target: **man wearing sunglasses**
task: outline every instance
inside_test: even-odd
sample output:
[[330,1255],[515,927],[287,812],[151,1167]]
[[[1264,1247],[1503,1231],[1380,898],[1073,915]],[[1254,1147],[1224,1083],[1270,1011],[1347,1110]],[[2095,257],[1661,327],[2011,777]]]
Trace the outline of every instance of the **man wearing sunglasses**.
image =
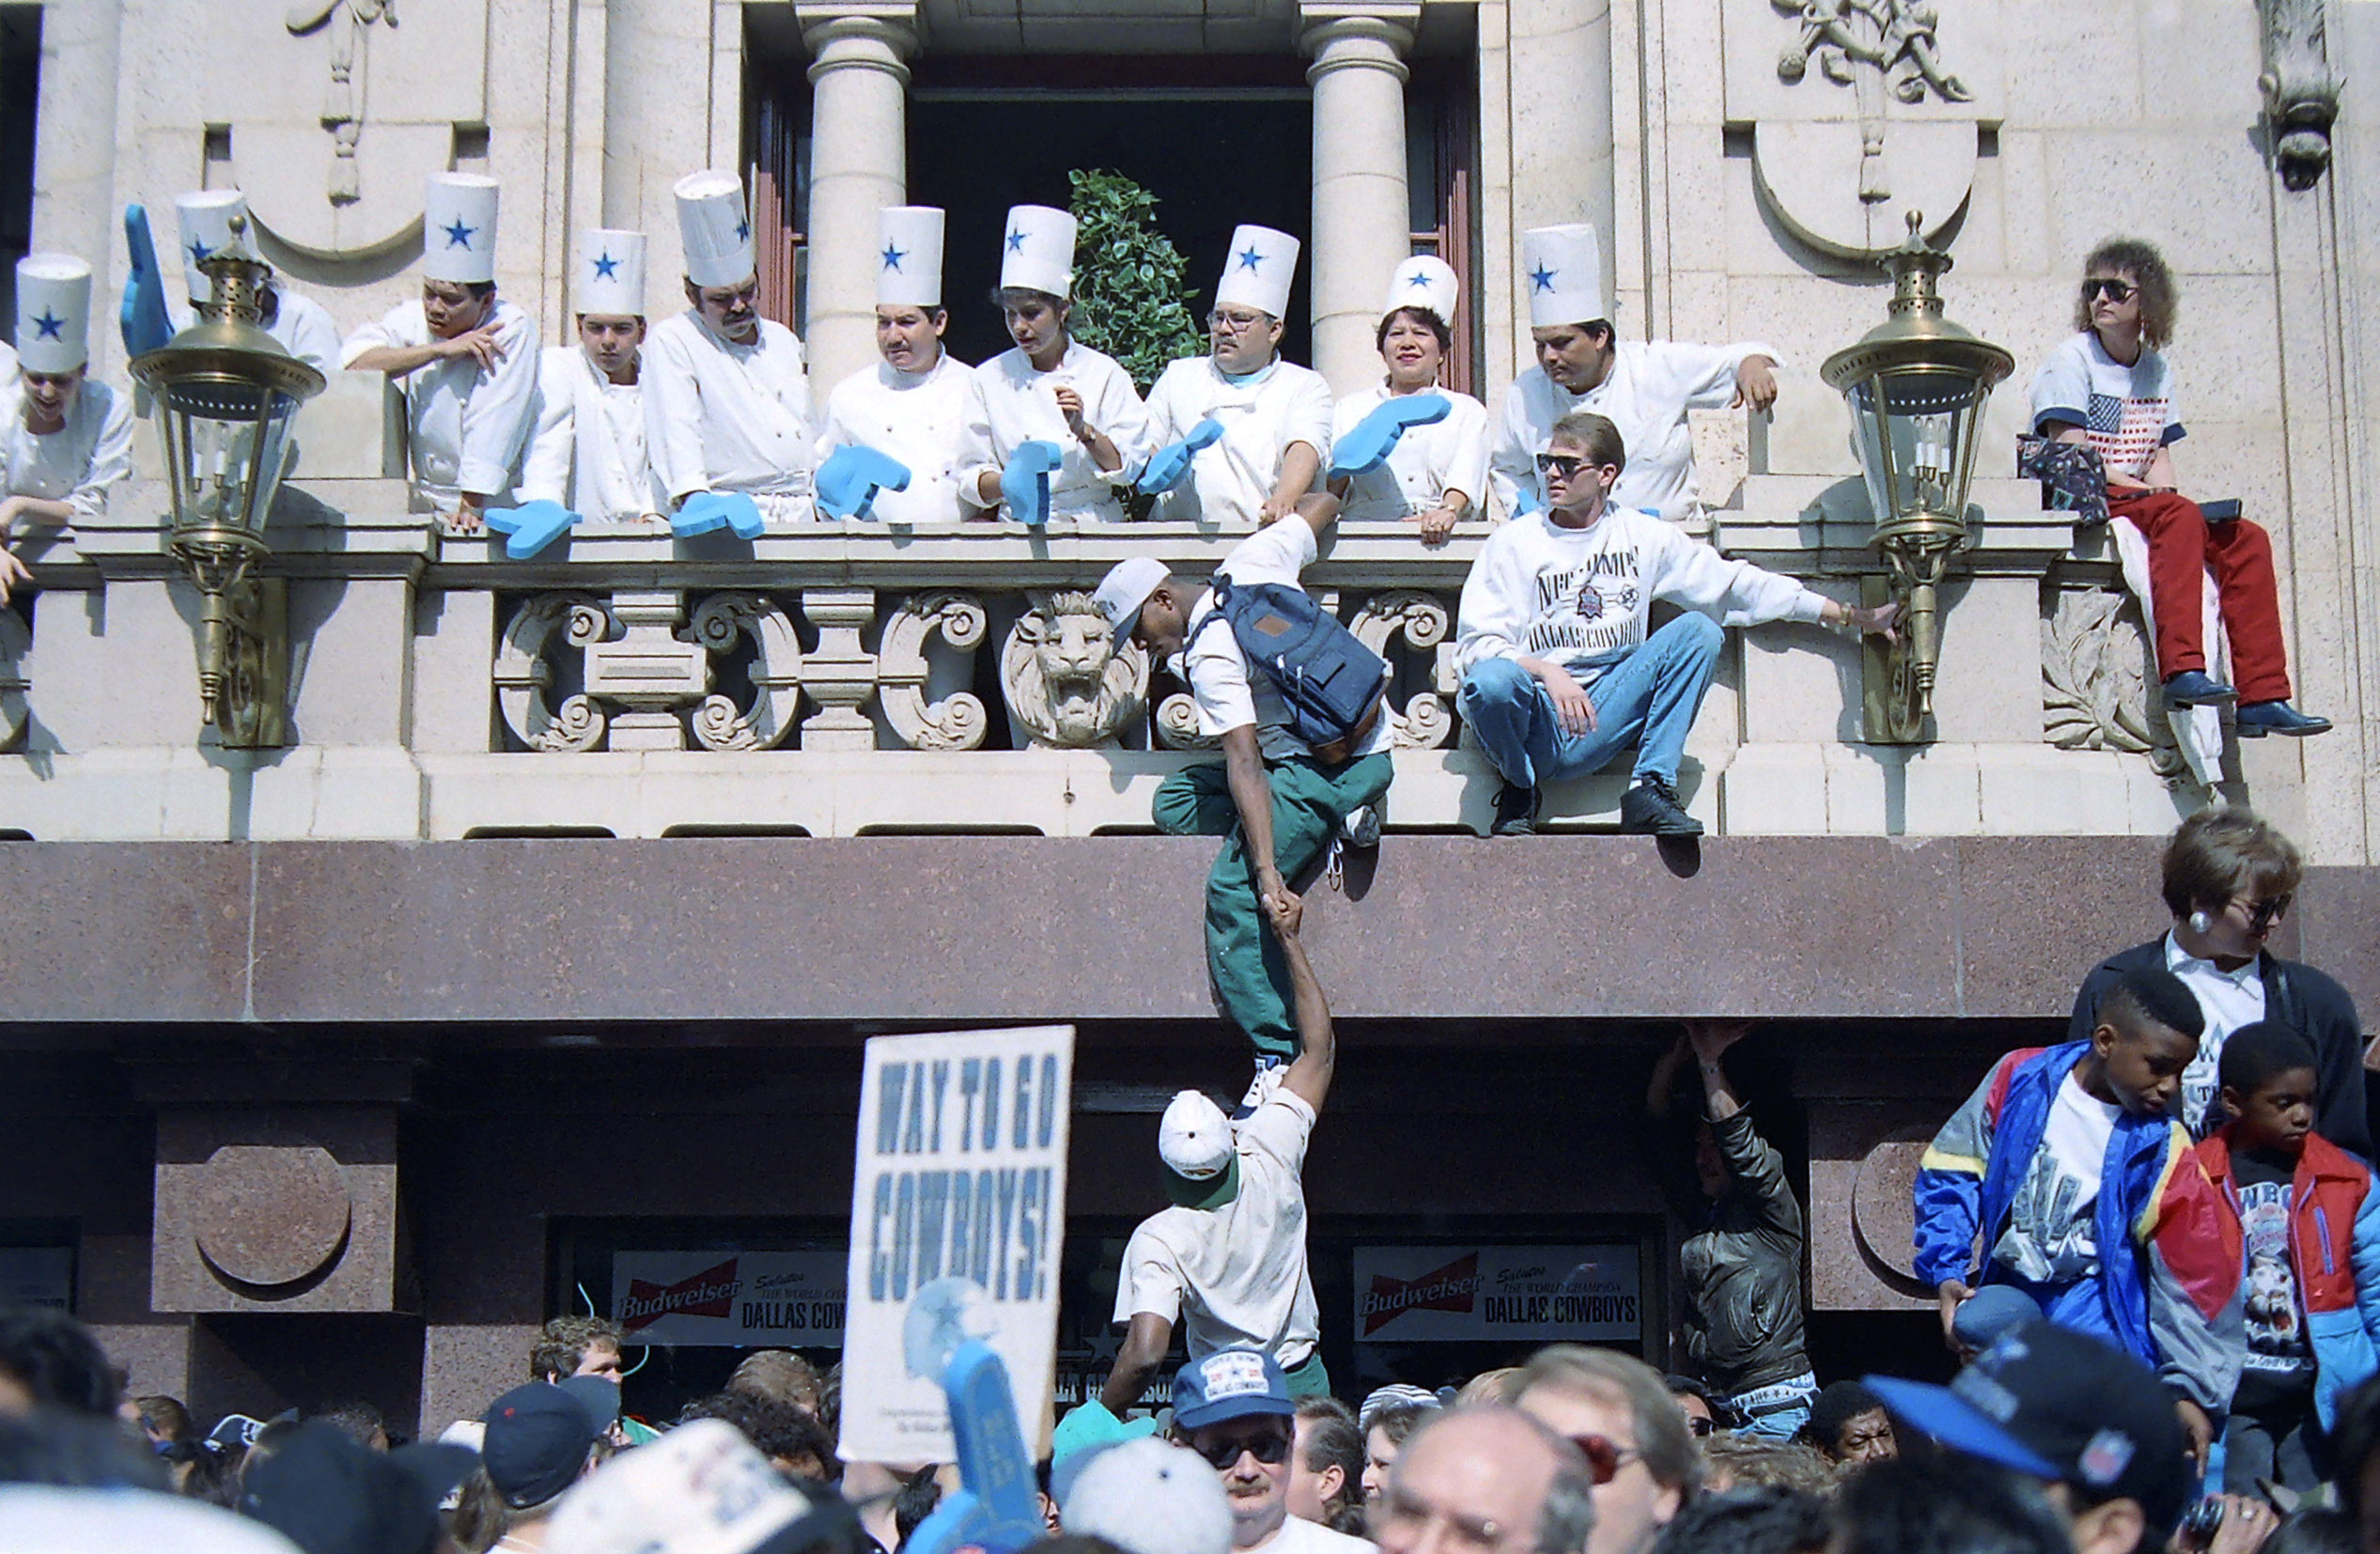
[[[1603,415],[1579,411],[1554,426],[1548,450],[1536,458],[1551,510],[1520,514],[1486,539],[1461,592],[1457,642],[1461,711],[1505,785],[1495,800],[1492,835],[1533,832],[1543,784],[1594,773],[1633,746],[1634,780],[1620,802],[1623,831],[1696,837],[1703,829],[1680,802],[1676,782],[1684,747],[1714,673],[1723,638],[1719,619],[1741,626],[1783,618],[1889,633],[1896,607],[1850,608],[1787,578],[1721,555],[1664,519],[1613,504],[1629,455],[1617,427]],[[1657,630],[1649,626],[1649,606],[1658,598],[1686,608]]]
[[1233,1546],[1241,1554],[1369,1554],[1369,1544],[1288,1514],[1288,1490],[1297,1411],[1286,1376],[1271,1356],[1259,1349],[1229,1348],[1210,1353],[1185,1366],[1176,1375],[1174,1399],[1175,1437],[1211,1464],[1220,1477],[1234,1518]]

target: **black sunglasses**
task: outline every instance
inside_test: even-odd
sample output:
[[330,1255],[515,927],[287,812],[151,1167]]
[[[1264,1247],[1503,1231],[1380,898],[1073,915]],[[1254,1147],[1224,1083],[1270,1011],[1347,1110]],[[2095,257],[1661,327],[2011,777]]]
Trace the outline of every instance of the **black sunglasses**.
[[2294,898],[2292,894],[2285,894],[2275,897],[2256,900],[2246,903],[2245,908],[2251,932],[2262,934],[2290,910]]
[[2103,290],[2111,302],[2121,303],[2128,300],[2135,294],[2137,287],[2123,280],[2111,277],[2091,277],[2082,282],[2082,298],[2087,303],[2093,302]]
[[1583,458],[1552,454],[1538,454],[1535,458],[1536,466],[1540,472],[1550,474],[1558,474],[1565,479],[1573,478],[1589,466],[1589,460]]
[[1221,1437],[1201,1445],[1193,1442],[1193,1449],[1214,1468],[1220,1470],[1228,1469],[1236,1463],[1243,1451],[1252,1453],[1260,1464],[1276,1465],[1285,1460],[1291,1450],[1292,1438],[1288,1433],[1276,1430],[1256,1437]]

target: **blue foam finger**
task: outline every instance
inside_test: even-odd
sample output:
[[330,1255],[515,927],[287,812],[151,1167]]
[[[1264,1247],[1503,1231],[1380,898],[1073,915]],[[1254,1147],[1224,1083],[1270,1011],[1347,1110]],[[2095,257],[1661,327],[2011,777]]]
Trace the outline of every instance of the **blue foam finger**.
[[1012,517],[1031,526],[1044,526],[1049,519],[1050,473],[1059,467],[1061,453],[1056,444],[1046,441],[1029,441],[1019,444],[1002,470],[1001,488]]
[[1223,429],[1216,420],[1207,417],[1197,424],[1185,438],[1151,455],[1135,485],[1141,494],[1155,495],[1172,490],[1187,476],[1196,454],[1221,439]]
[[871,447],[854,444],[837,448],[815,473],[814,485],[820,510],[832,518],[873,518],[872,504],[878,490],[906,490],[911,474],[906,465]]
[[506,536],[506,553],[510,560],[523,560],[534,557],[583,520],[583,516],[551,500],[542,499],[524,503],[508,509],[489,509],[484,517],[490,531]]
[[903,1546],[904,1554],[954,1554],[962,1547],[978,1547],[989,1554],[1014,1554],[1047,1535],[1039,1512],[1034,1464],[1025,1448],[1004,1364],[987,1344],[972,1340],[961,1345],[944,1369],[943,1381],[962,1487],[946,1497]]
[[1407,428],[1443,421],[1451,412],[1451,401],[1441,394],[1425,393],[1391,397],[1366,414],[1346,437],[1336,440],[1330,476],[1337,479],[1363,474],[1378,467],[1390,456]]
[[731,491],[701,491],[688,497],[670,520],[674,533],[684,538],[727,527],[740,538],[753,539],[762,535],[765,526],[754,501],[746,493]]
[[132,269],[119,306],[119,329],[128,353],[136,356],[167,345],[173,334],[165,303],[164,281],[157,258],[146,208],[138,203],[127,205],[124,219]]

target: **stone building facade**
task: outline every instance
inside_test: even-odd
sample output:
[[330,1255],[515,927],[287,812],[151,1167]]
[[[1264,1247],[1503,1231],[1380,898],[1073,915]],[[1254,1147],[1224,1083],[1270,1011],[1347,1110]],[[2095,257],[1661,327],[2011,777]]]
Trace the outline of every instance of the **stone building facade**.
[[[415,284],[422,178],[446,167],[488,171],[505,186],[499,284],[559,339],[572,234],[593,225],[651,235],[651,311],[674,311],[677,228],[669,190],[706,165],[749,176],[772,305],[808,342],[822,392],[868,360],[874,211],[905,198],[953,209],[951,249],[989,242],[965,200],[1066,202],[1063,185],[1002,190],[969,157],[1112,167],[1186,189],[1177,214],[1192,256],[1262,194],[1308,240],[1303,336],[1289,343],[1342,393],[1376,370],[1373,313],[1391,268],[1418,246],[1468,282],[1464,368],[1490,402],[1530,357],[1518,233],[1593,220],[1615,260],[1623,337],[1763,338],[1787,355],[1774,418],[1700,414],[1695,427],[1714,543],[1849,598],[1878,568],[1843,407],[1816,364],[1882,318],[1877,253],[1921,224],[1956,262],[1946,295],[2019,364],[1994,401],[1974,487],[1977,543],[1952,571],[1931,741],[1864,741],[1859,650],[1813,628],[1734,633],[1683,783],[1712,833],[1697,857],[1607,832],[1624,774],[1596,775],[1549,794],[1549,833],[1488,843],[1492,777],[1454,716],[1449,624],[1483,527],[1426,552],[1399,525],[1347,525],[1309,581],[1394,661],[1399,718],[1390,834],[1375,863],[1316,889],[1314,945],[1346,1026],[1346,1091],[1317,1143],[1312,1189],[1327,1324],[1346,1314],[1380,1246],[1634,1246],[1643,1306],[1624,1343],[1664,1346],[1666,1234],[1626,1129],[1664,1021],[1693,1013],[1779,1021],[1771,1095],[1809,1178],[1821,1369],[1878,1331],[1923,1350],[1922,1304],[1898,1274],[1908,1146],[1997,1050],[2058,1030],[2083,971],[2101,955],[2152,936],[2156,838],[2218,792],[2278,819],[2314,866],[2284,948],[2380,1005],[2375,388],[2360,303],[2380,297],[2380,146],[2336,82],[2380,71],[2372,8],[2288,0],[1858,0],[1874,28],[1898,27],[1874,65],[1828,31],[1848,13],[1788,0],[265,0],[0,2],[0,243],[71,250],[120,283],[125,204],[236,183],[248,193],[267,255],[351,328]],[[0,613],[0,995],[18,1160],[0,1176],[0,1265],[23,1290],[72,1301],[155,1390],[251,1410],[358,1391],[430,1429],[476,1406],[523,1362],[525,1336],[546,1315],[605,1301],[622,1256],[724,1250],[831,1253],[842,1237],[858,1038],[875,1030],[1069,1019],[1082,1028],[1068,1352],[1096,1368],[1114,1237],[1155,1203],[1150,1134],[1176,1085],[1232,1082],[1239,1050],[1213,1019],[1196,951],[1206,844],[1149,835],[1148,796],[1164,773],[1199,755],[1181,698],[1135,654],[1112,660],[1076,599],[1116,558],[1211,567],[1235,538],[1185,527],[941,533],[825,523],[748,543],[595,524],[527,563],[483,540],[443,537],[407,505],[398,423],[376,376],[347,375],[303,412],[273,567],[288,579],[291,742],[228,751],[200,723],[193,593],[162,545],[153,436],[105,520],[25,552],[43,586],[28,609]],[[2233,497],[2273,532],[2299,704],[2333,719],[2325,738],[2234,744],[2216,756],[2212,788],[2151,706],[2146,646],[2104,533],[2081,533],[2011,477],[2024,381],[2070,329],[2088,248],[2119,232],[2158,241],[2182,277],[2186,485]],[[1343,1373],[1439,1380],[1457,1351],[1332,1337]],[[1234,161],[1232,124],[1311,126],[1311,140]],[[644,1384],[692,1387],[718,1357],[684,1349]],[[1070,146],[1030,153],[1035,123],[1067,125]],[[95,337],[94,370],[121,381],[122,351]]]

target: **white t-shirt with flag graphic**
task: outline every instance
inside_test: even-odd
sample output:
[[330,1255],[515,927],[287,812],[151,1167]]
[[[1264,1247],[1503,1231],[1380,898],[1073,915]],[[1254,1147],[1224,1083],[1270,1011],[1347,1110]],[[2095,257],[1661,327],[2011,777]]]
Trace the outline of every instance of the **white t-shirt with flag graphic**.
[[2157,351],[2143,346],[2138,360],[2128,366],[2109,356],[2094,331],[2083,331],[2060,344],[2033,379],[2030,393],[2031,420],[2037,432],[2049,421],[2082,426],[2108,473],[2141,479],[2157,450],[2186,435],[2174,391],[2174,378],[2168,363]]

